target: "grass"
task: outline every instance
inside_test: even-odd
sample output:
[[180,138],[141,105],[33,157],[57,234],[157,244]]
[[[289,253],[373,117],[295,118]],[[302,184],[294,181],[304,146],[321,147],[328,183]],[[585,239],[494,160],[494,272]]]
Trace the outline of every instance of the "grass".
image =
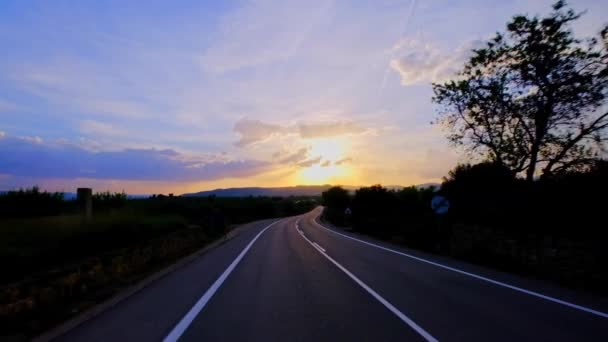
[[152,273],[194,252],[213,240],[199,227],[191,227],[151,239],[136,246],[117,250],[91,257],[85,258],[78,263],[63,266],[0,289],[0,330],[5,337],[9,336],[24,340],[28,339],[86,309],[108,298]]
[[178,215],[149,215],[131,210],[116,210],[97,215],[88,221],[77,215],[68,215],[23,219],[6,219],[0,221],[0,258],[2,265],[1,281],[5,285],[0,288],[0,337],[12,336],[25,340],[98,302],[107,298],[126,286],[196,250],[213,240],[201,227],[189,226],[186,219]]
[[77,215],[66,215],[49,217],[22,219],[12,219],[0,221],[0,256],[5,270],[0,276],[0,284],[19,280],[25,276],[50,267],[76,261],[83,258],[119,248],[127,247],[167,233],[187,227],[187,220],[178,215],[165,215],[151,216],[131,210],[119,210],[97,215],[88,221]]

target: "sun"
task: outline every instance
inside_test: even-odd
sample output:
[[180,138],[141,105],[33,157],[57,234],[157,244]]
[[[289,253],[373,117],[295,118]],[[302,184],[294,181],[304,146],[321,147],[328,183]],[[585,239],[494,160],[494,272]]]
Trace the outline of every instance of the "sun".
[[306,185],[317,184],[343,183],[348,181],[351,177],[353,173],[351,166],[344,162],[348,155],[348,145],[346,141],[335,138],[331,139],[316,139],[312,141],[310,146],[309,155],[314,158],[320,157],[321,158],[319,163],[303,168],[299,170],[296,179],[297,183]]
[[323,184],[335,182],[339,179],[349,174],[344,166],[324,166],[317,164],[306,168],[303,168],[300,172],[299,177],[304,184]]
[[328,160],[334,162],[345,158],[347,146],[346,141],[336,138],[333,139],[316,139],[311,142],[310,149],[310,155],[315,157],[320,156],[324,160]]

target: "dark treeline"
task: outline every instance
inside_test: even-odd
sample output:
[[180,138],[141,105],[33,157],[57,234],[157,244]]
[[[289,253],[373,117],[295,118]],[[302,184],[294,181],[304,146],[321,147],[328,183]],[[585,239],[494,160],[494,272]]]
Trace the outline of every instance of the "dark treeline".
[[[163,214],[178,214],[191,221],[199,220],[204,217],[211,216],[222,217],[222,224],[235,224],[258,219],[292,215],[306,211],[314,204],[314,200],[309,197],[291,197],[287,198],[279,197],[218,197],[214,196],[202,197],[186,197],[170,195],[152,195],[147,198],[129,198],[126,193],[104,191],[93,194],[92,201],[95,213],[130,210],[152,215]],[[42,191],[35,185],[34,187],[0,193],[0,219],[22,219],[64,215],[80,214],[80,209],[76,199],[66,200],[63,193]]]
[[333,187],[322,194],[323,202],[326,207],[323,215],[328,221],[341,226],[348,226],[359,232],[382,238],[400,239],[406,237],[410,246],[425,247],[432,242],[433,238],[429,235],[433,226],[433,214],[429,204],[434,192],[434,188],[419,189],[411,187],[400,190],[390,190],[379,185],[364,187],[357,190],[352,195],[346,190],[340,187]]
[[5,218],[10,217],[14,218],[23,217],[36,217],[54,215],[59,213],[66,208],[63,199],[63,193],[57,192],[53,193],[40,191],[38,187],[34,186],[32,188],[6,192],[7,193],[0,193],[0,218]]
[[[608,284],[608,275],[604,266],[608,264],[608,253],[605,246],[608,242],[604,196],[608,191],[608,161],[599,161],[587,171],[566,173],[530,182],[515,176],[509,169],[490,162],[473,165],[460,165],[451,171],[438,189],[420,189],[412,187],[401,190],[389,190],[378,185],[359,189],[352,194],[337,186],[323,193],[325,219],[334,224],[351,228],[355,231],[420,249],[454,256],[501,269],[551,278],[568,285],[603,291]],[[430,205],[434,195],[444,195],[450,202],[450,211],[444,216],[435,215]]]
[[255,220],[300,214],[312,209],[316,202],[303,198],[259,197],[231,198],[201,197],[186,197],[157,195],[146,198],[131,199],[124,193],[99,192],[93,195],[93,218],[84,220],[77,200],[64,200],[63,194],[44,192],[35,187],[0,194],[0,256],[5,270],[0,277],[0,283],[18,279],[33,272],[91,255],[144,243],[148,240],[190,227],[197,227],[211,240],[226,233],[229,226]]
[[210,240],[226,233],[229,226],[255,220],[300,214],[310,210],[317,204],[309,198],[257,197],[234,198],[204,197],[186,197],[157,195],[141,199],[131,199],[124,193],[99,192],[93,195],[93,217],[87,220],[83,218],[77,200],[63,200],[63,193],[47,193],[35,187],[0,194],[0,254],[4,271],[0,277],[0,283],[16,280],[33,272],[81,258],[120,248],[126,248],[180,230],[195,226]]

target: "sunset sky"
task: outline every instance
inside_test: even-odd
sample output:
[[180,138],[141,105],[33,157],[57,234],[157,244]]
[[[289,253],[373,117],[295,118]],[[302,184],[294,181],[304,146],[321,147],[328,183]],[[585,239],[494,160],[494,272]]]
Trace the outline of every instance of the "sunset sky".
[[[178,193],[232,186],[280,186],[301,184],[406,185],[437,181],[466,156],[449,147],[441,129],[430,124],[435,117],[430,82],[449,79],[475,47],[498,30],[503,30],[507,20],[516,13],[546,14],[553,0],[509,1],[386,0],[360,1],[16,1],[0,1],[0,190],[37,184],[48,190],[73,191],[79,186],[135,193]],[[578,36],[595,36],[608,19],[608,1],[584,0],[570,2],[575,9],[588,11],[574,29]]]

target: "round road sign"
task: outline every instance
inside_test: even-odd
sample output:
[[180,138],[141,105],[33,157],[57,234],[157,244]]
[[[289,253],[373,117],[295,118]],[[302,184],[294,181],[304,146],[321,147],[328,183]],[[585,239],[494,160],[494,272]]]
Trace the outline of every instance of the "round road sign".
[[442,215],[447,213],[450,205],[448,200],[444,197],[439,195],[433,197],[431,203],[431,207],[437,215]]

